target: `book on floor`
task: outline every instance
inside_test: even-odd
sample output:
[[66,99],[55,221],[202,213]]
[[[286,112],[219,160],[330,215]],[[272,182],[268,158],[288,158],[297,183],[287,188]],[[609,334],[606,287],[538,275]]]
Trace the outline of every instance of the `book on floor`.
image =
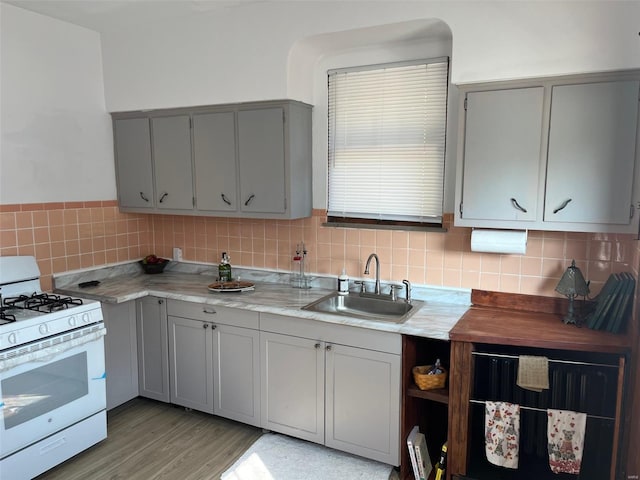
[[419,432],[419,428],[416,424],[412,429],[407,437],[407,443],[409,455],[410,457],[415,480],[420,480],[420,477],[416,460],[415,445],[416,437]]
[[418,432],[416,436],[415,443],[415,447],[416,461],[420,478],[420,480],[427,480],[432,470],[432,465],[428,451],[425,437],[423,433]]

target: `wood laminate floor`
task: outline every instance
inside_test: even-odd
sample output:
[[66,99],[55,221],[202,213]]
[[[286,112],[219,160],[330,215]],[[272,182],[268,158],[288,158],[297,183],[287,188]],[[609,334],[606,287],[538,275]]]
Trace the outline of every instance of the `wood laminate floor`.
[[64,463],[39,476],[37,480],[147,480],[151,479],[184,480],[219,480],[221,474],[250,446],[263,434],[261,429],[211,415],[141,398],[137,398],[108,412],[108,438]]
[[[141,398],[137,398],[108,412],[108,438],[60,465],[36,478],[40,480],[219,480],[222,473],[263,434],[262,429],[246,425],[216,416]],[[388,480],[398,480],[398,472],[394,468]],[[329,479],[334,480],[351,480],[347,479]]]

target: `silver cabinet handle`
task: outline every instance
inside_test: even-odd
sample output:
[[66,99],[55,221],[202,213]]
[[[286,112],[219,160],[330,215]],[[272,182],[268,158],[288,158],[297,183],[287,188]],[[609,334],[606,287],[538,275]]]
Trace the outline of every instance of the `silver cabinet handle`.
[[247,206],[250,204],[255,197],[255,194],[251,194],[245,202],[244,205]]
[[159,200],[160,203],[163,203],[164,199],[168,196],[168,193],[167,192],[163,193],[163,194]]
[[224,203],[228,204],[226,205],[231,205],[231,203],[224,194],[225,193],[221,193],[221,197]]
[[143,192],[141,190],[140,195],[140,196],[145,202],[149,202],[149,199],[145,196]]
[[207,329],[209,325],[210,324],[204,323],[203,326],[204,329]]
[[512,204],[514,207],[515,208],[523,212],[523,213],[527,213],[527,210],[520,205],[515,198],[511,198],[510,200]]
[[570,197],[569,199],[565,200],[559,207],[553,210],[554,215],[566,207],[572,200]]
[[214,314],[218,313],[214,310],[210,310],[205,308],[204,310],[203,308],[203,313],[208,314]]
[[328,345],[325,347],[326,351],[330,351],[332,350],[332,346],[330,345]]
[[217,326],[216,324],[211,324],[211,329],[214,330],[218,327]]
[[316,343],[314,346],[315,349],[319,349],[321,345],[319,344],[321,343]]
[[158,302],[158,304],[162,305],[163,304],[163,300],[161,299],[159,299]]

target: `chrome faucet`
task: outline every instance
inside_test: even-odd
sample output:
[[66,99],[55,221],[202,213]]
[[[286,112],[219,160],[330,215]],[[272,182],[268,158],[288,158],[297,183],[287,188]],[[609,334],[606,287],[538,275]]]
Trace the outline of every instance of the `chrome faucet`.
[[410,281],[405,279],[406,280],[402,280],[402,282],[405,286],[405,302],[409,304],[413,303],[412,302],[411,293],[411,285]]
[[371,259],[375,258],[376,268],[375,294],[380,295],[381,291],[380,284],[380,263],[379,258],[376,253],[371,253],[368,258],[365,267],[364,274],[367,275],[369,274],[369,270]]

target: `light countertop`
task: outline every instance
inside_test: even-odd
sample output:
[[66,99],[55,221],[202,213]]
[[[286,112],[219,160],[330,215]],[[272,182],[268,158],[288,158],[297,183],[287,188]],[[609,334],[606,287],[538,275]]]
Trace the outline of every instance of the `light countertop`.
[[[424,302],[417,312],[402,324],[338,316],[303,310],[302,307],[330,293],[335,279],[327,278],[315,278],[313,288],[307,289],[292,288],[288,283],[288,275],[282,273],[235,268],[233,272],[244,280],[255,282],[254,291],[217,293],[208,290],[208,286],[216,281],[217,270],[215,266],[189,263],[173,263],[161,274],[145,275],[136,262],[103,268],[54,276],[54,289],[58,293],[110,303],[122,303],[149,295],[163,298],[230,307],[372,329],[444,340],[448,340],[450,331],[470,306],[470,296],[467,291],[456,289],[447,289],[413,286],[413,297]],[[94,287],[80,288],[77,284],[89,280],[99,280],[100,284]]]

